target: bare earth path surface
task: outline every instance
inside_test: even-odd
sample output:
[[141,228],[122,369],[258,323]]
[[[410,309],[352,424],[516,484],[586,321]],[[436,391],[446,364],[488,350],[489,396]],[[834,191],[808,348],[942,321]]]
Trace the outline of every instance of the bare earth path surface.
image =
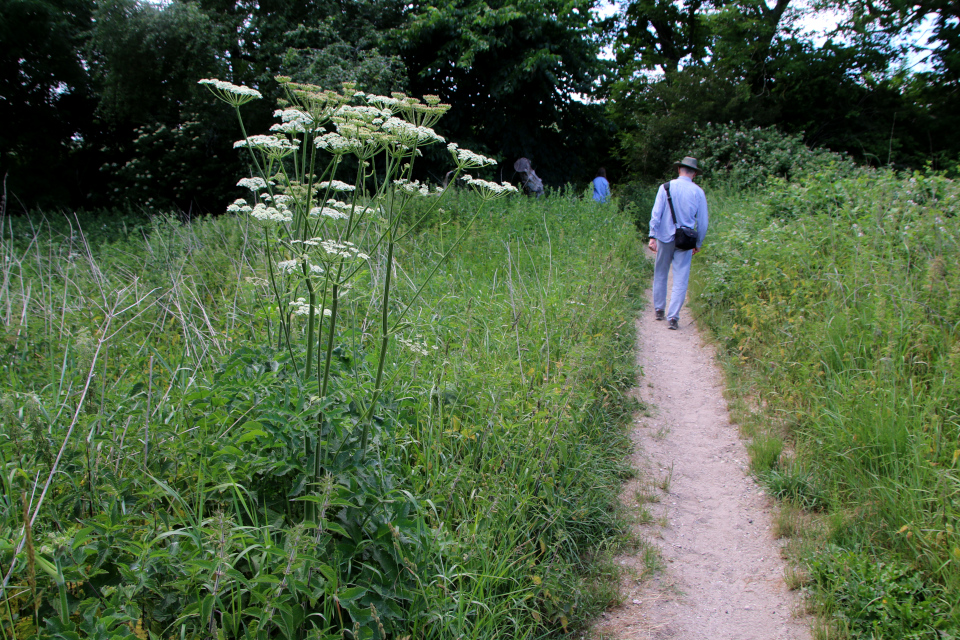
[[626,571],[623,606],[605,612],[595,625],[594,636],[619,639],[748,640],[809,640],[808,622],[797,615],[797,597],[785,587],[779,541],[772,535],[772,502],[748,474],[748,455],[730,418],[722,395],[723,381],[711,347],[704,344],[685,307],[678,331],[668,331],[666,321],[655,322],[651,308],[638,319],[638,359],[643,371],[636,393],[650,409],[650,416],[637,414],[632,437],[635,443],[634,464],[640,471],[640,478],[627,485],[620,499],[638,515],[640,536],[661,550],[663,570],[639,581],[644,565],[640,555],[617,558],[617,562],[636,571]]

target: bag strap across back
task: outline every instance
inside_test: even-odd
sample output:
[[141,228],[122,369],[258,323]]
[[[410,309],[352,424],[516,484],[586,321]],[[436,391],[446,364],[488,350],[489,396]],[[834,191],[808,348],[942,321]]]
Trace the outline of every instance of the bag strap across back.
[[674,209],[670,192],[669,182],[664,184],[664,187],[666,194],[673,221],[675,227],[679,226],[677,220]]

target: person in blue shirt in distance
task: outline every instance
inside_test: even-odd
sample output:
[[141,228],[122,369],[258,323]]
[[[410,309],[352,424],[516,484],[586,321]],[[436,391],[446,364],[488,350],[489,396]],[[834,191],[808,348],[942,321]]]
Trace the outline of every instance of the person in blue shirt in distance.
[[605,168],[601,167],[598,171],[596,177],[593,181],[593,199],[597,202],[602,203],[606,203],[609,197],[610,191],[609,183],[606,178],[606,173]]

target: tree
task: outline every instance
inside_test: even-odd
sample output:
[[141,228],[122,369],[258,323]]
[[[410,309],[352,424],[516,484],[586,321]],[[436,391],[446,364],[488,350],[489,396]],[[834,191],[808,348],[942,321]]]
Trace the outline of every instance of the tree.
[[0,0],[0,181],[9,175],[7,185],[8,193],[25,203],[47,206],[83,193],[85,180],[72,161],[82,152],[83,133],[92,119],[95,104],[80,52],[83,46],[93,6],[93,0]]
[[449,139],[501,156],[504,180],[512,177],[512,162],[523,155],[531,159],[540,176],[553,185],[592,176],[605,151],[596,148],[610,142],[608,125],[604,121],[602,106],[577,101],[577,94],[589,97],[599,76],[608,69],[598,57],[601,45],[601,26],[591,15],[595,0],[446,0],[412,4],[410,19],[396,34],[396,49],[408,68],[410,91],[415,95],[434,94],[454,107],[442,123],[442,131]]
[[231,143],[237,138],[227,111],[210,103],[197,80],[223,74],[224,31],[196,4],[182,1],[158,6],[135,0],[100,0],[96,9],[89,44],[86,51],[91,73],[98,87],[101,128],[101,170],[108,196],[95,200],[99,205],[115,204],[120,200],[154,209],[176,207],[180,209],[220,210],[231,189],[222,179],[241,166]]
[[[676,4],[670,0],[640,0],[625,7],[623,18],[626,24],[615,44],[623,72],[612,86],[609,113],[621,127],[620,146],[623,156],[640,174],[657,175],[673,156],[681,154],[693,132],[710,121],[777,127],[788,133],[803,134],[807,143],[847,152],[861,161],[915,167],[949,158],[958,151],[958,135],[946,126],[952,93],[926,75],[895,68],[898,52],[889,34],[865,27],[862,20],[851,22],[852,42],[843,44],[833,38],[818,46],[802,38],[792,26],[797,15],[786,0],[719,0],[712,5]],[[664,16],[672,16],[680,22],[675,28],[659,28]]]

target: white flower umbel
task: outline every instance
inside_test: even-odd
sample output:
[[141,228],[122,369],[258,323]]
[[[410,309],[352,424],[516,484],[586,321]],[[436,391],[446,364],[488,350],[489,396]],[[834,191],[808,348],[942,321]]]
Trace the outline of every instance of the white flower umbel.
[[396,137],[400,143],[409,147],[414,147],[425,144],[441,143],[446,142],[444,138],[435,133],[432,128],[416,125],[396,117],[391,117],[383,123],[382,127],[384,131]]
[[336,156],[341,156],[352,153],[358,149],[358,141],[353,139],[346,138],[338,133],[331,132],[319,137],[315,138],[314,143],[317,148],[325,150]]
[[248,203],[245,199],[238,199],[231,204],[227,208],[227,212],[232,213],[250,213],[254,210]]
[[[307,316],[310,312],[310,305],[305,298],[301,297],[295,300],[290,302],[294,316]],[[323,309],[318,306],[314,306],[314,309],[317,314],[321,314],[326,317],[332,316],[331,309]]]
[[467,169],[480,168],[497,164],[496,160],[475,153],[467,149],[459,148],[456,143],[451,143],[446,146],[451,154],[458,168],[462,170]]
[[250,215],[255,221],[264,226],[275,226],[279,224],[288,223],[293,219],[292,214],[289,210],[270,207],[262,203],[258,203],[253,209]]
[[408,339],[398,336],[397,337],[397,342],[406,349],[420,356],[427,356],[430,352],[426,343]]
[[392,111],[372,106],[361,106],[343,105],[334,116],[334,120],[340,122],[349,122],[378,125],[382,123],[393,115]]
[[308,214],[313,217],[320,216],[336,220],[348,219],[348,214],[335,208],[327,207],[313,207]]
[[276,205],[281,206],[285,208],[289,208],[289,203],[295,199],[292,195],[279,194],[275,195],[263,194],[262,199],[267,202],[271,202]]
[[326,240],[321,240],[320,244],[329,257],[338,257],[346,259],[354,259],[369,260],[369,256],[359,251],[357,247],[352,242],[340,242],[328,239]]
[[518,189],[507,182],[501,184],[480,179],[471,178],[466,181],[484,200],[491,200],[506,196],[512,193],[516,193]]
[[394,113],[399,110],[400,105],[400,101],[395,98],[373,94],[368,94],[365,96],[368,103],[376,106],[383,110],[386,110]]
[[228,82],[215,79],[200,79],[197,84],[206,85],[216,97],[225,102],[235,107],[238,107],[253,100],[262,98],[262,94],[258,91],[248,87],[235,85]]
[[331,181],[325,181],[321,182],[317,185],[319,189],[326,189],[328,188],[334,191],[347,192],[355,191],[356,187],[354,186],[338,180],[333,180]]
[[314,278],[319,278],[323,276],[325,272],[322,266],[311,263],[310,258],[304,255],[299,258],[277,262],[277,270],[279,274],[299,277],[303,278],[306,274]]
[[441,192],[438,191],[431,191],[429,186],[416,180],[412,181],[404,179],[398,179],[393,182],[394,187],[401,191],[412,194],[424,196],[437,195]]
[[237,184],[237,186],[246,188],[255,192],[267,188],[267,183],[263,178],[257,177],[253,177],[249,178],[242,178]]
[[254,135],[246,139],[238,141],[234,143],[234,148],[249,147],[260,151],[271,157],[280,158],[296,151],[299,147],[299,140],[290,140],[273,135]]
[[274,116],[280,119],[282,123],[298,123],[305,129],[312,129],[314,120],[311,115],[301,110],[292,108],[290,109],[279,109],[274,111]]

